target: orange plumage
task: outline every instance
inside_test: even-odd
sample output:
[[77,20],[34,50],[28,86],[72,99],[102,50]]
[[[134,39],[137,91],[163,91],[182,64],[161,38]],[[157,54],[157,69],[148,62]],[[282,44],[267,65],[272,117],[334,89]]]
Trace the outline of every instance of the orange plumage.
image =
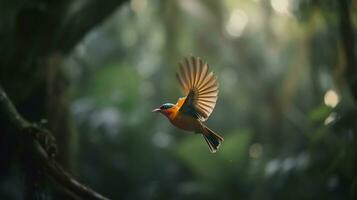
[[180,70],[177,74],[177,78],[186,97],[179,98],[176,104],[166,103],[162,105],[158,108],[153,110],[153,112],[159,112],[167,117],[174,126],[184,130],[197,133],[202,134],[209,147],[209,148],[212,153],[216,152],[218,148],[224,139],[204,125],[203,122],[207,120],[214,108],[218,97],[218,84],[217,79],[213,72],[209,72],[209,68],[208,64],[203,62],[199,57],[186,58],[181,64],[180,62]]

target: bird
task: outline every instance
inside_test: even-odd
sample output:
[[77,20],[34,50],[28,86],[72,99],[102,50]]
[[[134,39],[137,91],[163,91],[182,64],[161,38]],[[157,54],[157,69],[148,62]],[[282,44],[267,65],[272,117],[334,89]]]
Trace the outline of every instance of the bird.
[[209,71],[209,65],[200,58],[191,56],[183,59],[179,64],[179,70],[176,74],[177,79],[185,96],[178,99],[177,104],[169,103],[165,103],[151,111],[159,113],[167,117],[170,122],[176,127],[185,131],[197,133],[202,135],[208,145],[210,152],[215,153],[224,140],[224,138],[207,127],[204,123],[210,116],[216,104],[219,90],[217,78],[214,73]]

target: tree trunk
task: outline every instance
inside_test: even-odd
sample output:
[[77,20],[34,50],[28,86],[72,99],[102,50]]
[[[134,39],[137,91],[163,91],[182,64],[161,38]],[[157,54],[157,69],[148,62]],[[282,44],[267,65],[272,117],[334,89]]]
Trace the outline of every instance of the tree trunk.
[[348,85],[350,89],[351,93],[357,103],[357,67],[355,49],[355,43],[353,30],[351,20],[350,13],[351,13],[349,8],[352,8],[348,4],[353,1],[343,0],[338,0],[339,4],[340,26],[340,33],[341,41],[343,45],[343,49],[344,51],[346,64],[345,75]]
[[[65,55],[70,52],[86,33],[99,24],[126,0],[110,0],[106,1],[90,0],[80,4],[76,1],[65,0],[61,1],[33,0],[17,3],[11,0],[0,2],[0,42],[1,46],[0,51],[0,83],[23,117],[37,123],[48,121],[43,126],[48,127],[55,135],[59,149],[59,160],[67,168],[73,168],[75,164],[76,146],[77,137],[71,119],[69,109],[69,84],[62,70],[62,62]],[[6,122],[4,113],[0,113],[0,182],[7,177],[8,171],[20,151],[21,141],[14,137],[14,132],[19,130]],[[27,179],[26,184],[26,199],[47,199],[43,196],[36,191],[43,188],[40,183],[35,187],[34,183],[42,182],[42,173],[32,161],[32,157],[17,163],[24,168]]]

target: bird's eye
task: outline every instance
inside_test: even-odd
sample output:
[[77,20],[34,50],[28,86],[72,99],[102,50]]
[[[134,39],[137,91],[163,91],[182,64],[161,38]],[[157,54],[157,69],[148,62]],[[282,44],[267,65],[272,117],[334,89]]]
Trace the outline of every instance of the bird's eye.
[[160,107],[161,110],[165,110],[170,108],[174,105],[168,103],[166,104],[164,104],[161,106]]

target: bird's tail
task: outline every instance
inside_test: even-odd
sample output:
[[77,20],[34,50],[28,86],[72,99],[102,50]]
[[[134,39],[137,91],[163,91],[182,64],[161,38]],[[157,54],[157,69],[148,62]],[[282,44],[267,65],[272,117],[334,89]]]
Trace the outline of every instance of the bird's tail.
[[210,129],[208,127],[204,126],[203,129],[204,130],[202,134],[204,138],[208,145],[211,152],[214,153],[217,151],[220,145],[224,140],[221,136],[214,132]]

